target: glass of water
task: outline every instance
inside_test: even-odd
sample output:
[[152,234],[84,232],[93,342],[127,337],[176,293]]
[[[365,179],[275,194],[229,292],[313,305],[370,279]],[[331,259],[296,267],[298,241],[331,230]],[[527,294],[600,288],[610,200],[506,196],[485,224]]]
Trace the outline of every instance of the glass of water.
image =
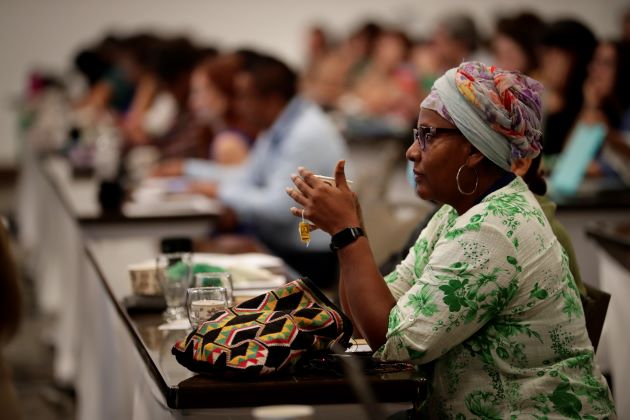
[[233,283],[231,274],[227,272],[202,272],[194,275],[194,287],[222,287],[226,289],[227,296],[228,302],[228,306],[233,306]]
[[196,287],[187,289],[187,302],[188,318],[193,329],[195,329],[202,323],[211,317],[216,312],[228,308],[228,301],[226,288],[222,287]]
[[163,315],[164,319],[169,322],[186,318],[186,291],[191,286],[192,280],[192,261],[191,254],[187,253],[170,253],[168,254],[162,254],[157,258],[156,265],[158,276],[166,302],[167,308]]

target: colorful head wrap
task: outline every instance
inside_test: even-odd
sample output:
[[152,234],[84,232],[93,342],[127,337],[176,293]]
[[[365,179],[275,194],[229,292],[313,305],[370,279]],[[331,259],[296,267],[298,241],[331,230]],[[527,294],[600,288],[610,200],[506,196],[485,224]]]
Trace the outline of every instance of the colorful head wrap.
[[503,70],[477,62],[464,62],[459,67],[451,69],[436,81],[430,93],[422,103],[421,107],[433,110],[457,127],[470,142],[489,159],[504,170],[510,171],[512,158],[535,158],[541,152],[541,100],[542,84],[518,72]]

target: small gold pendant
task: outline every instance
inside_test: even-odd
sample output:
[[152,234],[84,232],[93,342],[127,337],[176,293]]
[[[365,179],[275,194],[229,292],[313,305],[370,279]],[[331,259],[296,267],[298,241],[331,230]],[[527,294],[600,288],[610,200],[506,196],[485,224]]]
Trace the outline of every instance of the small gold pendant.
[[299,224],[299,228],[300,240],[308,246],[310,244],[311,236],[310,234],[311,230],[309,223],[306,222],[304,218],[304,210],[302,210],[302,219],[300,223]]
[[308,246],[310,242],[311,237],[310,232],[310,227],[308,223],[304,222],[300,222],[299,224],[299,228],[300,238],[302,242],[306,244],[306,246]]

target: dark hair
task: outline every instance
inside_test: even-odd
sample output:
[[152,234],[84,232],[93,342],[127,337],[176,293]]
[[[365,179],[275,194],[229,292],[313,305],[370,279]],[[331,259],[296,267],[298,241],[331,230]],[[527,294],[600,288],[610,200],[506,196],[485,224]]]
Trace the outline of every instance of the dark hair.
[[529,12],[523,12],[516,15],[499,19],[496,26],[496,32],[509,38],[519,45],[527,57],[527,67],[524,73],[528,73],[538,67],[538,50],[542,35],[544,32],[546,25],[536,14]]
[[568,78],[564,94],[566,99],[578,99],[580,108],[582,104],[582,86],[587,76],[588,66],[592,59],[598,43],[597,39],[591,30],[579,21],[570,19],[556,21],[549,25],[542,39],[541,44],[545,46],[558,48],[565,51],[571,55],[572,59],[572,64]]
[[153,57],[153,70],[158,79],[164,84],[169,85],[176,82],[181,76],[189,74],[203,56],[203,52],[188,39],[184,37],[180,37],[164,41],[157,45],[157,49]]
[[241,57],[235,54],[227,54],[203,60],[198,66],[198,67],[203,73],[222,94],[228,97],[232,97],[234,94],[234,77],[242,69],[242,61]]
[[469,51],[473,52],[477,49],[480,42],[480,38],[474,20],[469,16],[465,14],[453,14],[444,18],[440,23],[441,25],[454,40],[466,46]]
[[630,40],[615,43],[617,58],[616,81],[614,88],[615,93],[619,99],[621,107],[625,110],[630,109],[630,81],[627,76],[630,74]]
[[523,179],[528,186],[531,192],[537,195],[541,196],[545,195],[547,191],[547,187],[546,182],[540,170],[540,166],[542,159],[542,153],[533,159],[531,164]]
[[243,58],[243,71],[251,76],[255,87],[259,94],[267,96],[275,94],[280,96],[288,102],[296,95],[298,79],[296,74],[291,68],[281,61],[271,56],[258,53],[251,50],[241,50],[238,52]]
[[612,90],[609,96],[604,99],[602,105],[602,111],[608,120],[608,123],[614,128],[620,128],[624,112],[630,108],[630,80],[626,77],[630,72],[630,41],[611,42],[615,52],[616,57],[615,78]]
[[18,327],[21,314],[21,300],[17,269],[16,265],[11,253],[8,234],[3,221],[0,217],[0,344],[10,339],[15,333]]
[[569,54],[572,61],[564,91],[560,93],[564,100],[564,108],[555,114],[547,115],[545,125],[545,138],[544,149],[546,154],[552,154],[559,153],[575,122],[583,104],[583,85],[587,76],[589,63],[591,62],[597,43],[597,39],[588,27],[576,20],[567,19],[554,22],[548,27],[540,45],[561,49]]
[[234,81],[235,77],[243,67],[243,58],[237,54],[228,54],[203,60],[198,66],[198,68],[212,84],[227,100],[227,108],[226,113],[223,117],[228,124],[233,123],[236,118],[235,108],[234,110],[235,96]]
[[94,49],[87,49],[78,52],[73,61],[75,68],[84,76],[90,87],[95,85],[106,73],[110,67],[110,63],[107,63]]
[[95,85],[109,70],[112,66],[115,56],[121,49],[123,45],[124,38],[111,34],[106,36],[95,44],[82,49],[76,54],[73,60],[74,67],[83,75],[90,86]]
[[380,24],[375,21],[371,20],[367,20],[349,34],[348,40],[352,40],[363,39],[365,42],[365,49],[362,53],[364,54],[363,58],[368,57],[372,54],[377,40],[383,30]]
[[147,71],[152,71],[156,63],[156,55],[161,51],[160,49],[166,41],[163,39],[151,33],[140,32],[129,36],[120,41],[120,50],[129,57],[140,67]]

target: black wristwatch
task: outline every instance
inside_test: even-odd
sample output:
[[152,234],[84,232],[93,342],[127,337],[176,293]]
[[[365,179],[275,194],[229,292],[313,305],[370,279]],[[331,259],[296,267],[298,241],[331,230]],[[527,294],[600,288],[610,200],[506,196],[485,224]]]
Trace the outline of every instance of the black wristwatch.
[[333,251],[337,251],[342,248],[352,243],[362,236],[366,235],[361,227],[348,227],[335,234],[331,238],[330,249]]

